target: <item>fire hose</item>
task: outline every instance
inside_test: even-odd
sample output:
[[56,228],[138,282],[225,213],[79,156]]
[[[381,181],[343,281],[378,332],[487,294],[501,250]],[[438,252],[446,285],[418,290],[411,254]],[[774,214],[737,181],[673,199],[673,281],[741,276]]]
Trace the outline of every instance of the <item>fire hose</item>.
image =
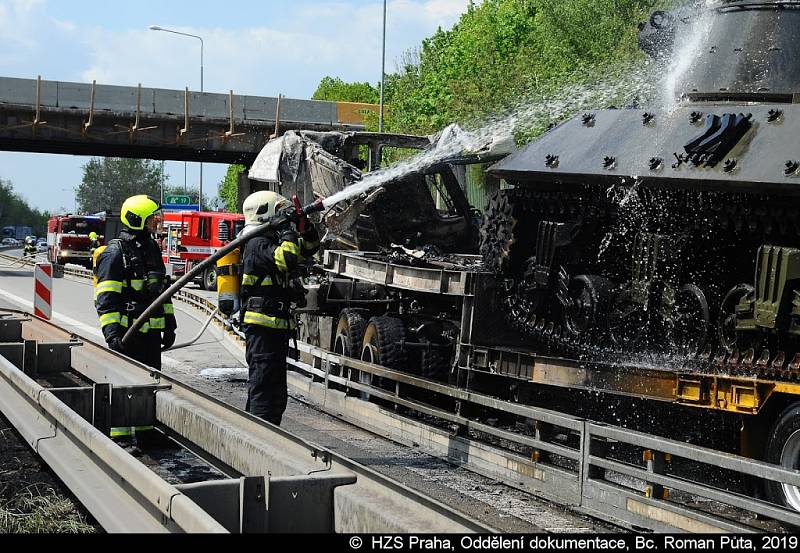
[[256,228],[252,232],[245,234],[234,240],[188,271],[179,279],[156,298],[131,325],[122,339],[122,345],[127,346],[135,334],[166,301],[203,271],[210,266],[215,266],[217,261],[232,251],[246,244],[249,240],[266,232],[273,230],[290,221],[301,223],[308,215],[322,211],[325,207],[320,199],[302,208],[295,198],[295,209],[290,212],[281,213],[271,218]]

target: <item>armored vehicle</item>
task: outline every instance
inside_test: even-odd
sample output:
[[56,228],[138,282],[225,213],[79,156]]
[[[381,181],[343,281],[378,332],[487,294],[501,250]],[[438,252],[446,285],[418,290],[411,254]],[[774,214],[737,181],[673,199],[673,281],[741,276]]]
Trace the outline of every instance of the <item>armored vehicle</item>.
[[[481,254],[504,285],[497,287],[509,321],[528,337],[531,348],[546,354],[619,363],[654,362],[681,369],[793,382],[800,374],[800,233],[800,109],[796,104],[800,90],[800,2],[730,0],[693,5],[672,13],[657,12],[640,29],[640,46],[653,56],[679,58],[666,82],[674,85],[674,103],[646,109],[603,109],[584,112],[550,130],[535,142],[495,164],[489,171],[514,186],[494,196],[481,230]],[[796,469],[800,460],[800,405],[774,392],[768,426],[760,433],[766,460]],[[797,488],[771,489],[773,499],[800,508]],[[715,390],[707,386],[696,394],[714,404]]]

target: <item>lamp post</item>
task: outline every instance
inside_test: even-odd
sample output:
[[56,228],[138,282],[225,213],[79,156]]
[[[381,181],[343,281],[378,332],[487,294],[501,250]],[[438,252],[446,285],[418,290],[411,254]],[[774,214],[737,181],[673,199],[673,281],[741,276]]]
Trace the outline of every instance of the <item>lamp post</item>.
[[[204,85],[203,81],[204,73],[204,42],[202,37],[194,34],[186,33],[165,28],[155,25],[150,25],[149,30],[166,32],[198,39],[200,42],[200,89],[201,93],[204,92]],[[200,161],[200,173],[199,194],[198,203],[200,212],[202,210],[203,169],[203,163]]]
[[383,0],[383,23],[382,46],[382,73],[380,85],[380,95],[379,118],[379,132],[383,132],[384,122],[384,92],[385,70],[385,60],[386,38],[386,0]]

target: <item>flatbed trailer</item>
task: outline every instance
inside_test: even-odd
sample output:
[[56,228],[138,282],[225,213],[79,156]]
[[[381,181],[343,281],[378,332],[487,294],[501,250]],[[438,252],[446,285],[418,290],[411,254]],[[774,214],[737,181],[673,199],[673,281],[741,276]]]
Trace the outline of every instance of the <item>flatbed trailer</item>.
[[[672,409],[683,426],[695,426],[709,442],[751,458],[764,459],[769,448],[780,447],[784,454],[779,464],[790,469],[797,469],[800,440],[800,395],[800,367],[793,363],[774,365],[753,358],[752,353],[718,354],[709,350],[692,357],[608,358],[600,350],[595,358],[583,356],[572,358],[547,356],[525,346],[528,340],[506,323],[494,292],[501,284],[492,274],[481,269],[479,256],[449,256],[443,261],[425,262],[378,253],[328,250],[324,254],[323,267],[329,277],[311,301],[301,337],[310,344],[332,352],[453,384],[465,389],[520,403],[536,403],[535,389],[556,393],[562,402],[573,394],[619,398],[663,415],[666,421]],[[784,487],[772,500],[799,509],[793,498],[798,490]],[[723,432],[711,422],[722,420],[738,430],[731,438],[718,436]],[[433,372],[426,362],[434,356],[446,369]],[[442,333],[437,339],[423,329],[426,325]],[[396,321],[390,329],[385,323],[389,319]],[[552,332],[544,323],[542,333]],[[553,335],[550,340],[566,339]]]

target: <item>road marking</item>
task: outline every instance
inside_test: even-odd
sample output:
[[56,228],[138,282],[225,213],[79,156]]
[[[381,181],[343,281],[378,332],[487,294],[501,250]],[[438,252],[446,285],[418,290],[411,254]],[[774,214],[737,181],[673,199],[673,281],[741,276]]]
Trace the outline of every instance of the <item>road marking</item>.
[[[61,313],[53,312],[53,319],[66,324],[79,331],[78,334],[89,334],[99,339],[101,345],[105,343],[105,339],[101,331],[97,328],[81,322]],[[4,297],[11,302],[23,307],[29,312],[33,310],[33,303],[13,294],[0,289],[0,296]],[[162,354],[162,364],[173,368],[185,364],[172,357]]]

